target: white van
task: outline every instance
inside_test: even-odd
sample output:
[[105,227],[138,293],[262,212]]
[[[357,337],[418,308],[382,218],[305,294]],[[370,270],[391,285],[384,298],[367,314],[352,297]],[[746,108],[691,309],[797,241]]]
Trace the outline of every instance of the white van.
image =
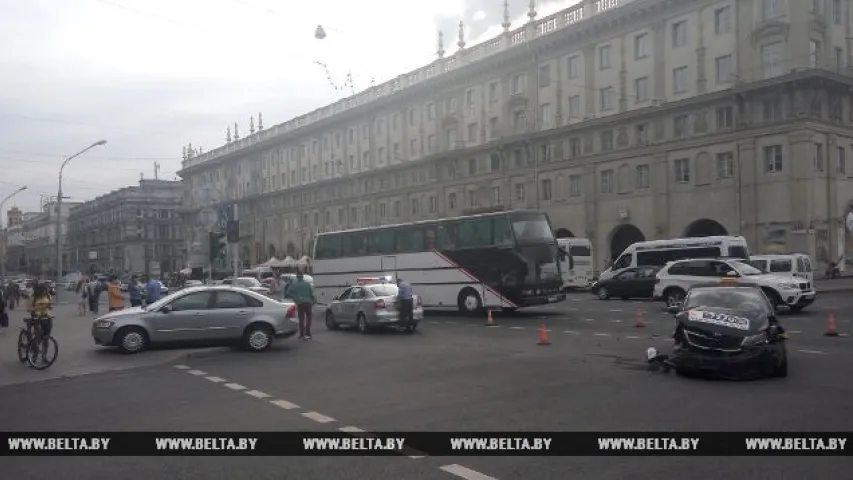
[[634,243],[625,249],[613,264],[600,274],[600,280],[611,278],[615,271],[630,267],[647,266],[661,267],[672,261],[685,259],[706,258],[732,258],[748,261],[750,257],[746,239],[741,236],[711,236],[701,237],[646,241]]
[[559,247],[567,253],[560,265],[563,281],[563,289],[582,288],[587,288],[593,283],[594,271],[592,244],[589,239],[571,237],[573,238],[558,238],[557,241]]
[[750,256],[750,263],[757,268],[765,272],[783,276],[788,276],[800,278],[809,282],[812,287],[814,280],[814,274],[811,261],[808,255],[799,253],[789,254],[756,255]]

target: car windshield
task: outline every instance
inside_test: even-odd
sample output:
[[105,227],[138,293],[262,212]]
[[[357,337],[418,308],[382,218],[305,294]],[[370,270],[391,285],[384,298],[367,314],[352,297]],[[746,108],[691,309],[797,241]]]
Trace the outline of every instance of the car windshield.
[[741,288],[721,287],[719,288],[704,288],[692,290],[688,295],[685,301],[684,308],[688,310],[702,307],[723,308],[732,310],[757,312],[767,310],[766,301],[762,294],[756,290],[748,288]]
[[536,213],[523,213],[519,214],[515,214],[510,217],[514,234],[519,243],[527,243],[532,242],[536,243],[545,242],[554,242],[554,237],[547,218],[544,214]]
[[254,278],[239,278],[233,281],[233,285],[240,287],[248,287],[248,288],[261,286],[261,282]]
[[759,275],[763,274],[762,271],[744,262],[737,261],[733,261],[728,263],[739,273],[744,276]]
[[398,294],[398,287],[395,285],[379,285],[377,286],[371,286],[370,289],[376,297],[395,296]]

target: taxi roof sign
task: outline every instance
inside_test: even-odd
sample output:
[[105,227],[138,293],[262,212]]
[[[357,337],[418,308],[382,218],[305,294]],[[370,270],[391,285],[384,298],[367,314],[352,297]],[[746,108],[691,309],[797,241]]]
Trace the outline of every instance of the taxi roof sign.
[[356,280],[356,285],[364,285],[380,283],[386,283],[390,282],[391,278],[390,276],[385,276],[381,277],[358,277]]
[[739,282],[737,278],[729,277],[724,277],[722,278],[721,278],[719,283],[722,284],[735,285],[739,284]]

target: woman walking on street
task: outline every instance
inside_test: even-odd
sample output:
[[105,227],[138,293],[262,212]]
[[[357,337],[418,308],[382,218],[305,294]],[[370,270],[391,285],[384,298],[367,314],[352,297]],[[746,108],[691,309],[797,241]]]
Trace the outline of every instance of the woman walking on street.
[[88,277],[84,276],[78,282],[76,286],[75,291],[78,296],[78,308],[80,316],[86,316],[88,301]]

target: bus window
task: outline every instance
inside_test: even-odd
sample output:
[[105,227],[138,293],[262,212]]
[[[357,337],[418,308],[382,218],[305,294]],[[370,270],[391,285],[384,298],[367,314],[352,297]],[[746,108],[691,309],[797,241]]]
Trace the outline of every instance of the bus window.
[[445,250],[458,248],[457,233],[457,224],[447,224],[440,226],[439,225],[437,238],[438,242],[438,249]]
[[395,233],[391,230],[377,230],[369,233],[368,253],[375,255],[391,254],[395,253]]
[[569,247],[569,254],[574,257],[587,257],[591,256],[591,250],[589,246],[583,245],[574,245]]
[[497,246],[512,246],[514,243],[514,239],[508,216],[501,216],[492,218],[493,238],[493,244]]
[[341,240],[341,235],[336,235],[322,235],[317,237],[316,244],[316,260],[340,258],[342,245]]
[[345,257],[352,257],[365,255],[367,252],[367,232],[356,232],[354,233],[345,234],[343,237],[342,256]]
[[470,219],[459,222],[458,229],[458,241],[459,247],[469,247],[490,246],[492,243],[491,239],[492,235],[492,224],[491,219]]
[[423,252],[425,247],[424,243],[424,233],[422,227],[405,227],[396,230],[396,240],[397,244],[396,248],[396,252],[401,253],[410,253]]
[[729,256],[735,258],[747,260],[749,259],[749,254],[746,247],[742,246],[729,246]]

